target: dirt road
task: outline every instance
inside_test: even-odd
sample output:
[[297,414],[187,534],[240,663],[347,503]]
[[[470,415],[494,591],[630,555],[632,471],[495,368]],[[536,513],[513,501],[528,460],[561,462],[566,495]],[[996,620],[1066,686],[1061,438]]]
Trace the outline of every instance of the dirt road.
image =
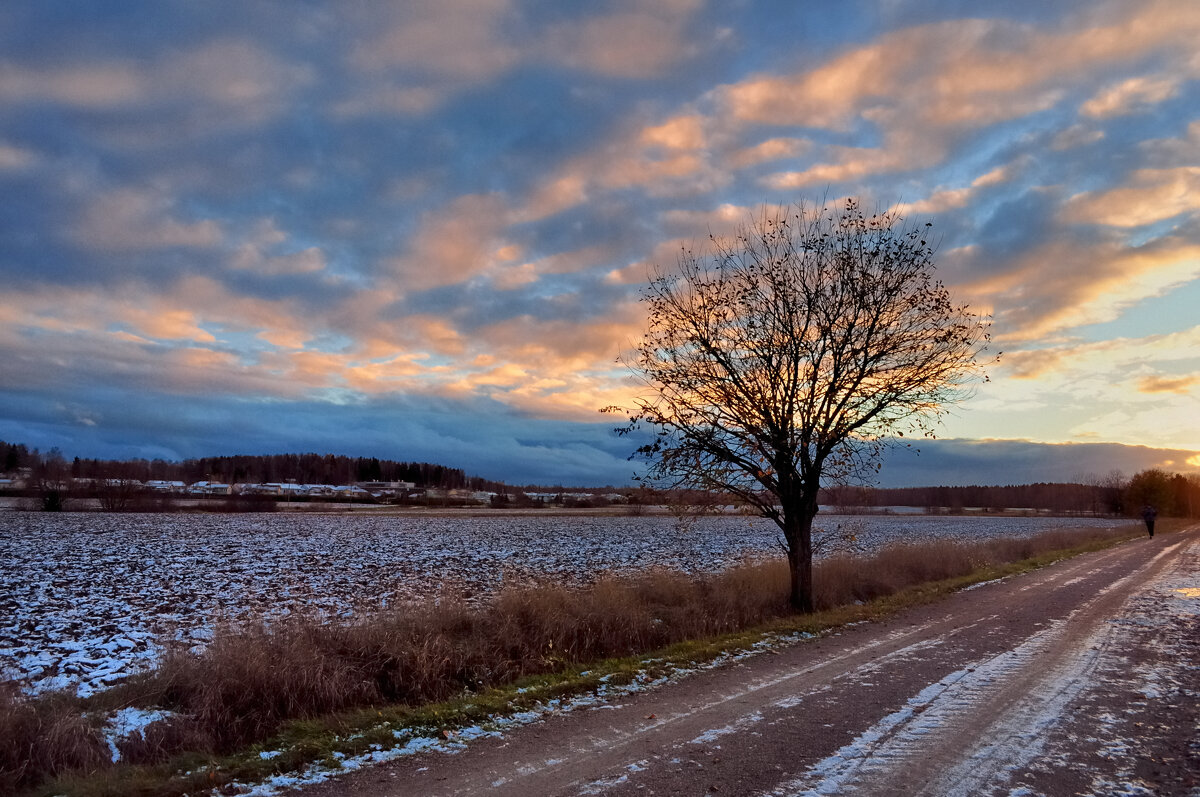
[[728,666],[594,710],[555,716],[495,738],[477,740],[457,755],[419,754],[306,790],[316,797],[491,795],[525,797],[590,794],[865,795],[1200,795],[1200,528],[1072,559],[1034,573],[964,590],[946,601]]

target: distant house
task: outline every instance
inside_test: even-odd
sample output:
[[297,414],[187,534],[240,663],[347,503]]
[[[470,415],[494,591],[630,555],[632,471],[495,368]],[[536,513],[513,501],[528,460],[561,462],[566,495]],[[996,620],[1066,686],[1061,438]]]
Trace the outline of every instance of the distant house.
[[401,492],[411,490],[415,487],[415,483],[411,482],[397,481],[387,482],[375,481],[373,482],[356,482],[356,486],[376,495],[386,495],[393,496]]
[[240,494],[247,495],[275,495],[279,494],[278,485],[254,483],[246,483],[238,486],[237,490]]
[[188,492],[192,494],[203,495],[229,495],[233,492],[231,486],[227,484],[205,481],[200,481],[195,483],[188,488]]
[[101,482],[103,486],[110,487],[141,487],[145,486],[140,480],[134,479],[105,479]]
[[334,494],[342,497],[363,499],[372,497],[372,493],[362,487],[355,485],[350,485],[346,486],[336,486],[332,488]]

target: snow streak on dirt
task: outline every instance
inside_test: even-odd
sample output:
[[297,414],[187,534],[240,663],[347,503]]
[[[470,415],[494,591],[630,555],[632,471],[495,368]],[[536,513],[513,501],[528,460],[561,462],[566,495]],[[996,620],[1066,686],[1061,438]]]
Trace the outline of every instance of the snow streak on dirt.
[[[958,670],[919,692],[899,710],[888,715],[851,742],[809,770],[804,777],[773,790],[772,795],[833,795],[850,793],[858,782],[868,778],[883,779],[891,768],[924,755],[924,741],[955,726],[956,721],[977,710],[982,700],[1001,685],[1007,677],[1027,667],[1043,653],[1047,644],[1064,624],[1058,622],[1015,649]],[[1082,662],[1074,661],[1064,670],[1074,674],[1071,679],[1053,683],[1022,710],[1004,718],[1005,728],[992,735],[976,753],[967,756],[958,767],[943,775],[941,789],[929,792],[966,797],[980,793],[984,784],[975,775],[993,776],[989,761],[1004,760],[1011,769],[1029,762],[1040,751],[1040,738],[1084,684],[1077,677]]]
[[[168,644],[200,649],[219,625],[268,620],[299,611],[326,617],[355,617],[449,591],[473,600],[491,594],[504,586],[548,579],[561,583],[585,583],[606,572],[628,572],[657,566],[691,571],[723,569],[744,559],[778,554],[776,531],[765,521],[741,517],[703,518],[686,530],[667,517],[445,517],[254,515],[112,515],[96,513],[55,514],[7,512],[0,514],[0,679],[15,679],[30,692],[68,687],[88,695],[154,663]],[[896,540],[1018,536],[1068,524],[1061,519],[1006,517],[823,516],[820,520],[831,531],[853,533],[866,551]],[[1090,525],[1121,522],[1087,520]]]
[[[940,762],[919,788],[904,793],[949,796],[1076,794],[1133,795],[1200,794],[1196,778],[1186,783],[1177,773],[1190,770],[1200,780],[1200,736],[1179,739],[1180,711],[1200,719],[1196,708],[1200,692],[1200,543],[1191,543],[1164,573],[1132,594],[1112,620],[1099,625],[1093,633],[1071,643],[1066,653],[1050,653],[1065,637],[1075,615],[1052,623],[1012,650],[967,665],[927,687],[804,774],[768,792],[780,796],[901,793],[888,788],[903,775]],[[1015,684],[1029,684],[1018,699],[1006,703],[995,696]],[[1007,707],[976,737],[977,716],[988,716],[999,703]],[[1098,593],[1098,597],[1133,579],[1132,574]],[[1065,783],[1063,772],[1071,773],[1079,782]]]
[[[1200,543],[1191,543],[1180,553],[1167,571],[1133,595],[1097,642],[1101,654],[1084,695],[1069,708],[1065,721],[1048,736],[1045,753],[1013,778],[1017,788],[1034,794],[1044,791],[1073,760],[1081,782],[1073,785],[1076,792],[1109,795],[1184,795],[1200,797]],[[1179,734],[1180,727],[1190,728],[1191,733]]]

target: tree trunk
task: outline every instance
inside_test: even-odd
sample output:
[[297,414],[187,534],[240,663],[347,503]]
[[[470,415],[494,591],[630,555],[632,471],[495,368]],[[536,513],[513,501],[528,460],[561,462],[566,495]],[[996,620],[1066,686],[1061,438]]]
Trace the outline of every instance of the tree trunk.
[[812,540],[811,533],[813,520],[818,510],[815,492],[811,497],[806,496],[794,501],[785,501],[783,507],[784,535],[786,540],[790,574],[790,604],[795,611],[802,613],[813,613]]

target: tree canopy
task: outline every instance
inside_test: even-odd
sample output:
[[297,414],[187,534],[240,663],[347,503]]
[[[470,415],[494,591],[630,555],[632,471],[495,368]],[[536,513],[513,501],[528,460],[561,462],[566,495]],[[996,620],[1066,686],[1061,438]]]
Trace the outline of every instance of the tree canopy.
[[657,430],[654,440],[637,451],[649,461],[648,479],[659,483],[733,493],[780,526],[792,568],[792,602],[800,610],[811,610],[812,522],[822,481],[860,481],[877,468],[881,449],[898,436],[931,435],[948,406],[968,396],[972,383],[987,378],[978,362],[989,341],[989,320],[953,302],[949,291],[934,276],[933,249],[925,227],[904,226],[896,213],[865,214],[854,199],[837,208],[797,205],[758,217],[729,239],[712,236],[703,251],[683,250],[676,271],[655,274],[643,294],[649,324],[629,363],[647,390],[633,406],[626,432],[646,424]]

